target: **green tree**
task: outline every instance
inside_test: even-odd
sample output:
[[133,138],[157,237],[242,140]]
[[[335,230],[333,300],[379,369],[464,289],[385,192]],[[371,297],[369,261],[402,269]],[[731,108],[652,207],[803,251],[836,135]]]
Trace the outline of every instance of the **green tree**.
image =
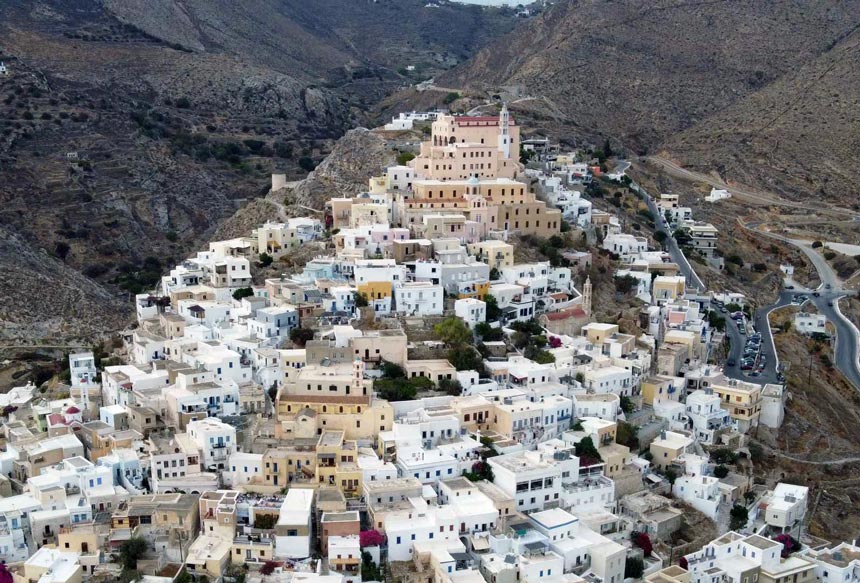
[[622,395],[620,399],[620,405],[625,414],[630,414],[634,412],[636,408],[634,403],[632,399],[625,395]]
[[461,384],[458,380],[454,379],[441,379],[438,383],[438,389],[444,392],[449,395],[456,396],[462,395],[463,388]]
[[660,230],[655,232],[654,237],[656,241],[662,245],[666,240],[668,237],[667,233],[664,231]]
[[574,447],[576,456],[580,458],[585,458],[593,463],[591,465],[594,463],[599,463],[602,459],[590,436],[585,438],[576,443]]
[[434,326],[434,331],[442,341],[451,346],[465,345],[471,343],[472,339],[472,332],[464,322],[458,317],[453,316],[447,318],[440,323]]
[[253,290],[250,286],[245,288],[239,288],[233,292],[232,296],[235,300],[239,301],[244,298],[248,297],[252,297],[254,294]]
[[308,328],[298,327],[292,329],[290,332],[290,338],[298,347],[305,347],[306,343],[314,338],[314,331]]
[[266,268],[272,264],[274,260],[272,256],[265,252],[259,254],[258,266],[262,268]]
[[382,581],[385,579],[383,571],[373,561],[371,554],[366,551],[362,551],[361,577],[363,581]]
[[382,360],[380,367],[384,378],[394,379],[395,378],[405,378],[406,374],[404,369],[399,365],[395,363],[386,360]]
[[721,479],[726,477],[729,473],[729,470],[727,466],[720,464],[715,467],[713,471],[714,476]]
[[673,236],[678,244],[680,246],[684,246],[689,244],[692,240],[688,229],[684,228],[679,228],[674,231]]
[[819,248],[823,247],[823,243],[819,240],[817,240],[812,243],[812,248]]
[[625,567],[624,578],[640,579],[644,572],[644,562],[642,558],[636,557],[627,557],[625,560]]
[[457,371],[474,370],[478,372],[481,377],[486,377],[486,369],[481,355],[475,347],[467,345],[461,345],[450,350],[448,354],[448,360]]
[[735,531],[744,529],[748,523],[749,517],[747,508],[741,505],[735,504],[730,511],[730,522],[729,529]]
[[367,297],[364,293],[360,292],[355,292],[354,297],[355,307],[366,307],[369,305]]
[[667,468],[665,472],[665,476],[668,482],[672,485],[674,484],[678,476],[676,471],[675,470],[671,468]]
[[456,92],[448,92],[442,101],[445,105],[449,105],[461,97],[460,93]]
[[501,274],[497,268],[493,267],[491,269],[489,273],[489,280],[492,281],[497,281],[501,278]]
[[475,333],[485,341],[500,341],[505,336],[500,328],[494,328],[489,324],[485,322],[479,322],[475,328]]
[[137,567],[138,560],[142,559],[146,553],[148,546],[145,539],[141,537],[133,537],[121,543],[120,550],[120,562],[125,570],[135,570]]
[[402,166],[407,164],[407,163],[415,158],[415,154],[411,152],[400,152],[397,157],[397,163]]
[[638,287],[639,279],[630,275],[625,275],[621,276],[615,276],[614,280],[616,291],[626,295]]
[[622,421],[617,422],[616,442],[625,446],[633,450],[638,450],[639,446],[638,431],[637,427],[629,423]]
[[495,297],[489,294],[484,296],[483,300],[486,305],[486,313],[487,321],[492,322],[499,320],[502,314],[502,312]]

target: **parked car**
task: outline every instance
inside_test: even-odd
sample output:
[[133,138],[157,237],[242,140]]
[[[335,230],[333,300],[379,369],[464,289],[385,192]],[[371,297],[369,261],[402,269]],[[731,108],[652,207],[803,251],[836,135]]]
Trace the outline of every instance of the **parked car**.
[[737,363],[735,359],[728,359],[726,362],[727,366],[732,367],[736,366]]
[[749,363],[742,363],[740,368],[742,369],[740,370],[751,370],[753,367],[753,365]]
[[787,285],[786,284],[785,289],[792,290],[794,289],[794,286],[792,285]]

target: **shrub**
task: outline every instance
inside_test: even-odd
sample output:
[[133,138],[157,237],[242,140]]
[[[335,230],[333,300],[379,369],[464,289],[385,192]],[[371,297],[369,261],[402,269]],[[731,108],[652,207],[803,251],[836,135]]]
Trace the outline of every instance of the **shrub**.
[[70,251],[70,247],[66,242],[61,241],[56,243],[55,248],[55,255],[62,260],[65,261],[66,258]]
[[312,340],[314,337],[314,331],[311,329],[298,327],[292,329],[290,333],[290,339],[298,346],[303,348],[305,346],[306,342]]
[[274,260],[272,256],[265,252],[259,254],[258,260],[258,266],[262,268],[266,268],[272,264]]
[[620,404],[621,408],[624,412],[624,413],[629,415],[635,411],[635,405],[632,399],[625,395],[622,395],[620,399]]
[[299,158],[298,165],[305,171],[309,172],[315,170],[316,164],[312,158],[308,156],[303,156]]
[[729,526],[730,530],[740,530],[746,527],[749,517],[747,508],[741,505],[735,504],[730,511],[730,524]]
[[639,532],[635,531],[631,533],[631,538],[633,545],[641,549],[645,557],[650,557],[653,550],[653,545],[648,534],[644,532]]
[[239,288],[233,292],[232,296],[235,300],[239,301],[244,298],[253,296],[254,294],[253,290],[250,286],[245,288]]
[[449,105],[461,97],[460,93],[456,92],[451,92],[447,93],[443,100],[443,104]]
[[813,248],[819,248],[823,247],[823,243],[821,241],[817,240],[813,242],[811,246]]
[[175,102],[175,107],[180,108],[186,109],[191,107],[191,103],[189,99],[188,98],[183,96],[183,97],[178,98]]
[[616,276],[614,279],[616,291],[626,295],[638,287],[639,279],[633,276],[627,275],[622,276]]
[[444,343],[450,346],[455,346],[469,344],[472,340],[472,332],[464,322],[458,317],[453,316],[447,318],[440,323],[434,326],[434,331]]
[[410,161],[415,158],[414,154],[410,152],[401,152],[397,157],[397,161],[398,165],[406,165]]
[[462,395],[463,388],[461,384],[458,380],[454,379],[441,379],[438,383],[438,389],[444,392],[449,395],[454,396],[458,396]]
[[625,560],[625,565],[624,578],[640,579],[642,577],[644,570],[644,563],[642,559],[638,557],[627,557]]
[[378,546],[384,545],[385,538],[383,534],[376,530],[370,530],[366,531],[361,531],[359,535],[360,546],[361,548]]
[[120,561],[124,569],[131,570],[136,569],[138,561],[145,556],[147,548],[147,542],[141,537],[132,537],[121,544],[120,549]]
[[276,562],[272,561],[266,561],[260,569],[260,573],[263,575],[271,575],[274,571],[277,566],[278,566]]
[[837,255],[835,252],[831,251],[825,251],[823,254],[826,260],[833,260]]

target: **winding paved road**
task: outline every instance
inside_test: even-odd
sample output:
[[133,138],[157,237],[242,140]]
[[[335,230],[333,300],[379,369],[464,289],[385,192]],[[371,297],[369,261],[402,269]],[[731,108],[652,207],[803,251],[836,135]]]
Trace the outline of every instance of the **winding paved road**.
[[[655,199],[643,188],[635,182],[631,182],[630,188],[642,194],[650,211],[654,217],[659,230],[664,231],[667,235],[664,244],[672,259],[679,266],[681,273],[685,276],[688,287],[692,287],[701,292],[706,291],[706,286],[695,272],[687,259],[672,236],[670,226],[666,223],[665,216],[660,211],[656,204]],[[624,162],[625,166],[620,166],[616,171],[624,172],[630,166],[630,162]]]
[[[775,303],[758,308],[752,322],[756,331],[762,333],[761,350],[767,358],[765,367],[757,377],[750,377],[738,368],[745,341],[733,319],[726,317],[726,331],[731,340],[730,358],[737,363],[731,367],[726,365],[724,371],[727,377],[758,382],[778,383],[779,362],[768,318],[771,311],[791,304],[794,293],[807,293],[808,300],[835,325],[838,337],[834,346],[834,364],[853,385],[860,389],[860,330],[839,311],[839,300],[843,297],[857,292],[841,289],[842,283],[825,259],[811,247],[811,242],[782,236],[762,229],[763,225],[759,223],[744,223],[739,217],[738,222],[742,228],[796,246],[808,257],[818,272],[821,285],[817,290],[783,290]],[[706,291],[706,287],[678,246],[662,213],[660,213],[655,200],[647,191],[633,181],[629,186],[642,195],[659,228],[669,235],[665,241],[665,247],[687,281],[687,285],[701,292]],[[746,197],[767,204],[786,204],[757,193],[743,192]],[[616,170],[623,172],[630,168],[631,162],[623,161]],[[684,171],[679,166],[675,170]],[[739,189],[732,188],[733,193]]]
[[807,293],[809,299],[816,307],[819,313],[823,314],[835,326],[837,337],[834,347],[834,364],[852,385],[860,390],[860,332],[854,324],[839,311],[839,300],[848,295],[856,295],[857,291],[841,289],[842,283],[824,257],[812,248],[810,241],[790,238],[765,230],[766,225],[755,222],[745,223],[738,218],[741,227],[752,232],[798,247],[810,260],[818,273],[821,284],[816,290],[798,290],[799,293]]

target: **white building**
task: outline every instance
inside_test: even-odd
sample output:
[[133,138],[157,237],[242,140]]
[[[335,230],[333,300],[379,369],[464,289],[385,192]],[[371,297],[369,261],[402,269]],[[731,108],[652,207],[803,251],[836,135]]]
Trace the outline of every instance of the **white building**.
[[472,329],[479,323],[486,321],[486,302],[475,298],[466,298],[464,299],[459,299],[455,301],[455,315],[461,319]]
[[263,454],[258,454],[242,452],[235,452],[229,456],[227,464],[227,469],[222,473],[226,486],[233,488],[251,483],[254,479],[262,480],[263,472]]
[[315,489],[290,488],[281,506],[278,520],[275,529],[275,555],[279,558],[292,558],[303,559],[310,555],[312,507]]
[[760,506],[765,524],[776,533],[789,533],[796,538],[800,538],[800,531],[806,514],[809,489],[809,487],[780,483],[774,489],[765,496]]
[[188,435],[201,451],[201,461],[204,468],[211,470],[222,470],[226,468],[229,457],[237,451],[236,434],[236,428],[212,417],[189,422],[187,426]]
[[726,199],[731,198],[731,194],[728,190],[722,189],[712,188],[709,194],[705,197],[705,201],[710,202],[717,202]]
[[695,438],[704,445],[714,445],[722,431],[729,429],[732,425],[732,420],[727,410],[722,408],[720,398],[710,388],[689,393],[686,400],[686,414]]
[[411,316],[419,316],[442,315],[444,308],[444,288],[440,285],[434,285],[428,282],[407,282],[394,289],[395,311]]
[[630,234],[621,233],[617,234],[611,234],[607,235],[603,242],[603,248],[624,259],[628,259],[642,252],[646,252],[648,247],[647,240],[643,237],[637,237]]
[[495,485],[514,498],[517,511],[524,512],[543,509],[548,504],[558,504],[561,496],[563,472],[576,476],[579,470],[579,460],[573,456],[559,456],[559,460],[553,460],[553,456],[543,456],[537,451],[525,451],[493,457],[488,460],[493,470]]

